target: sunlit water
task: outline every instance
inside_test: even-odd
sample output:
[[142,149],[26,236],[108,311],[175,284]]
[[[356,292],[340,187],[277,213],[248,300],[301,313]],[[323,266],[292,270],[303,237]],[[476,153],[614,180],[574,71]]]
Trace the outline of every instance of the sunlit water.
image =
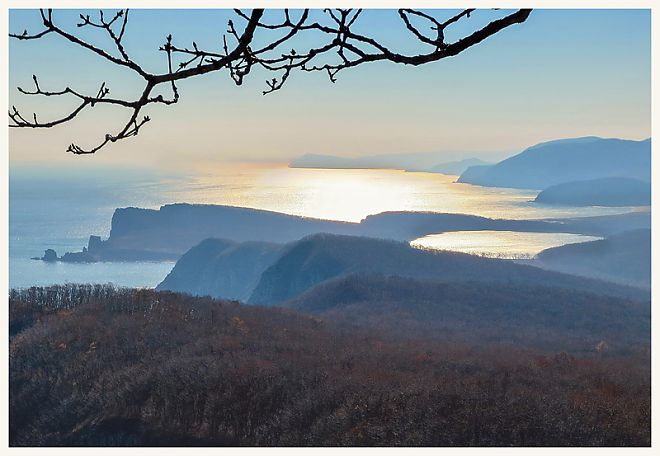
[[[53,248],[60,254],[69,251],[79,251],[92,233],[107,238],[114,208],[128,206],[157,208],[164,204],[181,202],[235,205],[319,218],[357,222],[368,215],[386,211],[429,211],[472,214],[496,218],[522,219],[527,218],[550,218],[613,214],[649,208],[577,208],[538,205],[532,202],[536,192],[532,191],[481,187],[455,183],[456,176],[426,173],[411,173],[393,170],[340,170],[294,169],[283,166],[247,165],[226,165],[214,169],[186,175],[97,169],[93,171],[10,169],[10,221],[9,278],[11,287],[18,287],[68,282],[110,282],[121,285],[153,287],[162,280],[172,267],[172,263],[99,263],[86,265],[68,264],[47,264],[29,258],[42,255],[45,249]],[[524,245],[537,245],[538,241],[519,234],[506,247],[512,250],[519,248],[526,252],[536,250]],[[471,233],[479,238],[484,234]]]
[[566,233],[527,233],[507,231],[458,231],[430,235],[411,241],[412,246],[437,250],[447,250],[489,257],[513,259],[531,258],[545,249],[563,245],[602,239],[597,237]]
[[225,204],[271,210],[286,213],[326,219],[357,222],[368,215],[388,211],[425,211],[470,214],[494,218],[521,219],[567,217],[612,214],[630,212],[634,208],[603,208],[599,207],[579,208],[536,204],[532,202],[538,192],[531,190],[524,190],[480,187],[456,182],[457,177],[433,173],[415,173],[396,170],[299,169],[283,167],[267,167],[255,165],[235,168],[224,168],[197,176],[183,187],[165,190],[168,200],[216,204]]

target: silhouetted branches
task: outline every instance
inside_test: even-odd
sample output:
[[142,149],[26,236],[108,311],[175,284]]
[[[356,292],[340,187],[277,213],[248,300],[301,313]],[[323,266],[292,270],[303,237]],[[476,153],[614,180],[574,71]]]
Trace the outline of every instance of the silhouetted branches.
[[[87,108],[99,104],[114,105],[128,109],[130,114],[127,122],[115,133],[108,133],[96,147],[84,148],[72,143],[67,150],[75,154],[91,154],[108,144],[138,134],[141,127],[151,119],[141,115],[142,109],[151,104],[176,104],[180,98],[176,82],[215,71],[226,70],[235,84],[240,85],[255,66],[278,75],[267,80],[263,95],[282,89],[294,70],[326,73],[332,83],[336,82],[339,71],[369,62],[384,61],[416,66],[456,55],[508,27],[526,20],[532,10],[521,9],[508,14],[453,42],[446,42],[444,30],[461,20],[468,19],[475,10],[466,9],[445,20],[437,18],[438,12],[431,13],[412,9],[399,9],[398,15],[403,25],[420,44],[429,48],[414,54],[405,54],[384,45],[374,38],[355,30],[363,9],[325,9],[321,11],[302,10],[294,16],[288,9],[276,12],[282,16],[278,22],[270,23],[263,21],[264,9],[255,9],[248,13],[238,10],[233,10],[242,26],[237,26],[234,20],[229,20],[219,49],[212,50],[202,49],[194,40],[190,46],[175,45],[171,33],[159,50],[167,55],[167,72],[160,74],[150,73],[129,56],[123,41],[127,28],[129,9],[123,9],[109,15],[101,9],[96,17],[81,14],[77,27],[103,30],[115,48],[113,52],[91,43],[65,30],[54,22],[52,9],[39,11],[44,29],[31,35],[27,30],[9,36],[18,40],[33,40],[54,34],[97,55],[110,63],[132,71],[145,81],[140,96],[134,100],[110,98],[105,81],[96,95],[85,95],[68,87],[55,91],[42,91],[34,75],[35,91],[18,90],[25,95],[58,96],[73,96],[81,101],[74,109],[53,120],[39,121],[35,112],[31,117],[24,117],[14,105],[9,111],[10,127],[27,128],[48,128],[70,121]],[[320,45],[296,50],[302,44],[294,39],[303,33],[322,37],[312,41]],[[170,86],[172,98],[152,94],[162,84]],[[255,32],[260,32],[260,41],[266,44],[255,45]]]

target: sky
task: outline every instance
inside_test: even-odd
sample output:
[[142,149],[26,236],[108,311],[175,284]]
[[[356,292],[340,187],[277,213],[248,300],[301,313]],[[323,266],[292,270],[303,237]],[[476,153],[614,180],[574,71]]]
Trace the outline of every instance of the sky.
[[[10,163],[68,164],[94,162],[169,168],[230,161],[283,162],[306,153],[357,156],[390,153],[445,152],[448,160],[472,156],[500,158],[546,140],[590,135],[639,139],[651,136],[651,22],[649,10],[534,10],[525,23],[510,27],[455,57],[415,67],[386,63],[367,64],[341,72],[335,85],[323,73],[294,73],[281,91],[262,96],[268,74],[255,70],[240,88],[233,84],[226,72],[213,73],[180,83],[181,100],[177,105],[152,107],[145,111],[152,119],[136,137],[118,142],[88,157],[78,157],[64,152],[69,143],[93,146],[106,134],[122,127],[129,114],[125,111],[96,106],[69,123],[48,130],[10,129]],[[141,80],[58,37],[50,36],[32,41],[10,40],[9,67],[10,103],[29,116],[35,110],[43,120],[74,107],[76,100],[29,97],[16,92],[16,85],[31,88],[32,75],[36,73],[43,89],[56,90],[68,86],[92,94],[105,81],[114,96],[138,98]],[[150,71],[165,72],[166,58],[158,49],[170,32],[176,44],[189,46],[194,39],[203,48],[217,47],[232,11],[223,10],[131,10],[125,44],[130,55]],[[410,54],[419,49],[392,10],[369,10],[360,18],[360,30]],[[109,49],[113,49],[100,31],[76,28],[79,11],[55,11],[55,20],[70,31]],[[10,32],[40,31],[39,12],[34,10],[10,10]],[[447,34],[450,40],[505,12],[485,11]],[[436,11],[434,15],[450,17],[455,11]],[[304,36],[294,45],[303,47],[311,37]]]

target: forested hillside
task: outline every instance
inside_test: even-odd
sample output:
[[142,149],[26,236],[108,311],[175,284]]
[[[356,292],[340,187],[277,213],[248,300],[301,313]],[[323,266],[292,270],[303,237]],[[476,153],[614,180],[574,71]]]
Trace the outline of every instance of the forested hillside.
[[278,304],[290,299],[324,281],[354,273],[372,273],[446,282],[516,283],[520,284],[553,286],[615,296],[646,299],[648,294],[641,290],[586,278],[572,276],[514,263],[508,260],[485,258],[454,252],[426,251],[411,247],[406,243],[359,237],[323,234],[317,234],[288,245],[277,260],[265,270],[249,299],[250,303],[268,305]]
[[554,287],[518,283],[500,284],[474,282],[456,283],[437,283],[390,276],[355,274],[324,282],[287,303],[288,307],[347,325],[363,328],[379,328],[391,335],[468,343],[478,346],[493,344],[508,344],[512,346],[546,350],[565,350],[584,355],[594,352],[596,346],[603,341],[607,344],[608,352],[626,355],[643,352],[650,345],[650,302],[641,302]]
[[646,229],[626,231],[600,240],[561,246],[544,250],[530,263],[536,266],[555,270],[570,274],[574,274],[598,278],[615,282],[638,286],[650,289],[652,276],[651,275],[651,229]]
[[264,270],[276,260],[283,245],[262,242],[248,241],[240,243],[232,241],[211,238],[203,241],[184,254],[177,262],[173,269],[155,289],[159,290],[178,291],[200,296],[210,296],[219,298],[247,300],[258,282]]
[[508,345],[469,346],[464,344],[398,337],[377,329],[362,331],[284,309],[258,307],[170,293],[96,286],[68,286],[13,291],[10,296],[10,445],[15,446],[135,445],[139,446],[218,445],[287,445],[574,446],[646,446],[650,444],[650,380],[648,353],[620,357],[603,350],[581,358],[567,352],[532,351]]

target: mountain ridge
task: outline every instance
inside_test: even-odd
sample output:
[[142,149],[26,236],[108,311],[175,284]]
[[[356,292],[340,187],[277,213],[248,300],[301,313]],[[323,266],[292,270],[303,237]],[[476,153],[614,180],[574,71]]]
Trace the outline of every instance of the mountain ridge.
[[650,182],[651,138],[637,141],[614,138],[583,137],[550,141],[534,145],[517,154],[489,167],[473,169],[469,168],[459,177],[458,182],[484,186],[533,189],[541,190],[550,186],[573,181],[587,180],[608,177],[627,177]]
[[445,282],[525,283],[532,285],[545,285],[611,295],[646,299],[648,292],[641,289],[612,284],[598,280],[572,276],[553,271],[548,271],[506,260],[478,257],[460,253],[424,250],[415,248],[406,243],[360,237],[325,234],[317,234],[287,245],[276,261],[263,272],[247,303],[261,305],[276,305],[286,301],[325,281],[354,273],[371,273]]

